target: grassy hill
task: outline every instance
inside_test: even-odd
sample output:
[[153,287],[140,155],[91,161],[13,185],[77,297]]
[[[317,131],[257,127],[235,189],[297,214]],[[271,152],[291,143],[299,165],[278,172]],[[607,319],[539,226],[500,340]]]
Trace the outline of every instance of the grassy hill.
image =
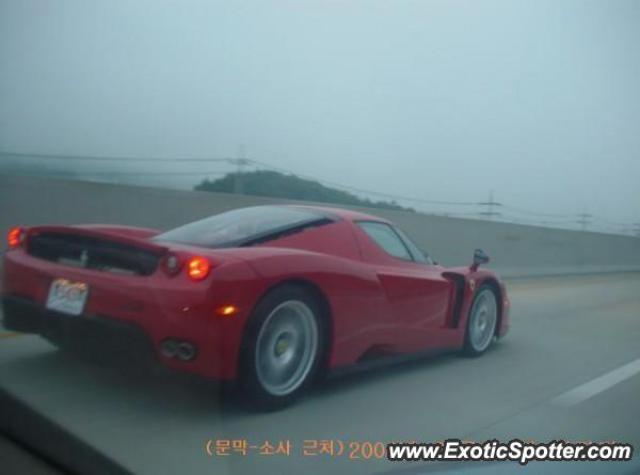
[[223,177],[212,181],[206,179],[199,184],[195,186],[194,190],[227,193],[241,192],[245,194],[286,199],[310,201],[345,205],[371,207],[387,209],[414,211],[413,209],[403,207],[392,201],[375,201],[361,198],[345,191],[326,186],[316,181],[305,179],[292,175],[287,175],[273,171],[254,171],[250,172],[242,172],[230,173]]

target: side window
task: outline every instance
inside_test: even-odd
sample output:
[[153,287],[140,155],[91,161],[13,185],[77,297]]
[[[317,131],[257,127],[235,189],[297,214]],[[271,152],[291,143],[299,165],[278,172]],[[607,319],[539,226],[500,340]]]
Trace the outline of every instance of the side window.
[[409,251],[395,231],[388,224],[377,222],[369,222],[363,221],[356,224],[379,246],[390,255],[397,258],[408,260],[413,260]]
[[431,265],[433,264],[433,261],[427,253],[419,249],[402,229],[395,228],[396,232],[398,233],[409,250],[413,257],[416,262],[425,263]]

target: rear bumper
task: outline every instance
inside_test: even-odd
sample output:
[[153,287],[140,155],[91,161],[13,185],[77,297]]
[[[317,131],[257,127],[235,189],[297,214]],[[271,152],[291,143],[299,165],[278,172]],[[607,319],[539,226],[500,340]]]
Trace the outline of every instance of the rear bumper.
[[11,296],[2,296],[3,324],[8,330],[41,335],[57,345],[77,351],[94,355],[117,363],[134,364],[138,366],[152,366],[158,364],[152,342],[143,329],[135,325],[96,315],[70,316],[47,310],[30,300]]
[[[63,265],[32,257],[21,249],[14,249],[5,253],[3,261],[3,276],[0,297],[3,301],[5,325],[13,330],[39,334],[62,346],[87,350],[92,353],[118,358],[122,355],[143,361],[152,360],[174,371],[193,374],[216,380],[232,380],[237,378],[238,358],[246,320],[260,293],[252,270],[243,263],[230,262],[218,268],[218,273],[210,279],[196,284],[184,276],[170,277],[159,271],[148,277],[128,276]],[[58,277],[89,285],[89,296],[81,316],[71,316],[46,309],[45,305],[52,281]],[[188,343],[196,348],[195,358],[184,360],[177,355],[169,356],[162,349],[166,340]],[[233,317],[220,317],[215,310],[226,304],[232,304],[241,309]]]
[[49,310],[36,302],[25,298],[11,295],[0,296],[3,316],[3,325],[7,330],[40,335],[58,346],[72,351],[82,357],[118,366],[134,367],[152,370],[163,368],[171,373],[182,373],[195,375],[219,382],[234,380],[236,376],[228,373],[228,358],[220,351],[212,351],[213,342],[206,338],[197,338],[185,340],[196,347],[195,359],[188,361],[181,361],[176,357],[169,358],[161,353],[160,348],[161,340],[153,336],[143,327],[134,323],[102,315],[86,314],[79,316],[72,316]]

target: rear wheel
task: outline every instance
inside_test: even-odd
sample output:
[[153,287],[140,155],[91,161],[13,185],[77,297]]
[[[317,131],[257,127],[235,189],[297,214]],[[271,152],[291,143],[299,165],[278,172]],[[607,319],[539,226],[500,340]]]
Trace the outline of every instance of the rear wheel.
[[244,394],[255,407],[264,410],[276,409],[291,403],[304,392],[314,377],[319,365],[324,335],[319,306],[311,294],[301,287],[290,285],[286,285],[273,290],[258,304],[250,321],[242,351],[242,388]]
[[498,316],[498,306],[496,293],[490,285],[483,285],[478,290],[474,298],[467,321],[464,350],[465,354],[471,356],[479,356],[487,350],[493,341],[495,336]]

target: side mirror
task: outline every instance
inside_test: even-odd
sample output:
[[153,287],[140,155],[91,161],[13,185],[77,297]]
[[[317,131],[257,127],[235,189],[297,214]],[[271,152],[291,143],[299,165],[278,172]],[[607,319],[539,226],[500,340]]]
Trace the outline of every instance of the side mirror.
[[474,251],[473,258],[473,262],[470,268],[473,271],[477,270],[480,265],[488,263],[490,260],[489,256],[481,249],[477,249]]

